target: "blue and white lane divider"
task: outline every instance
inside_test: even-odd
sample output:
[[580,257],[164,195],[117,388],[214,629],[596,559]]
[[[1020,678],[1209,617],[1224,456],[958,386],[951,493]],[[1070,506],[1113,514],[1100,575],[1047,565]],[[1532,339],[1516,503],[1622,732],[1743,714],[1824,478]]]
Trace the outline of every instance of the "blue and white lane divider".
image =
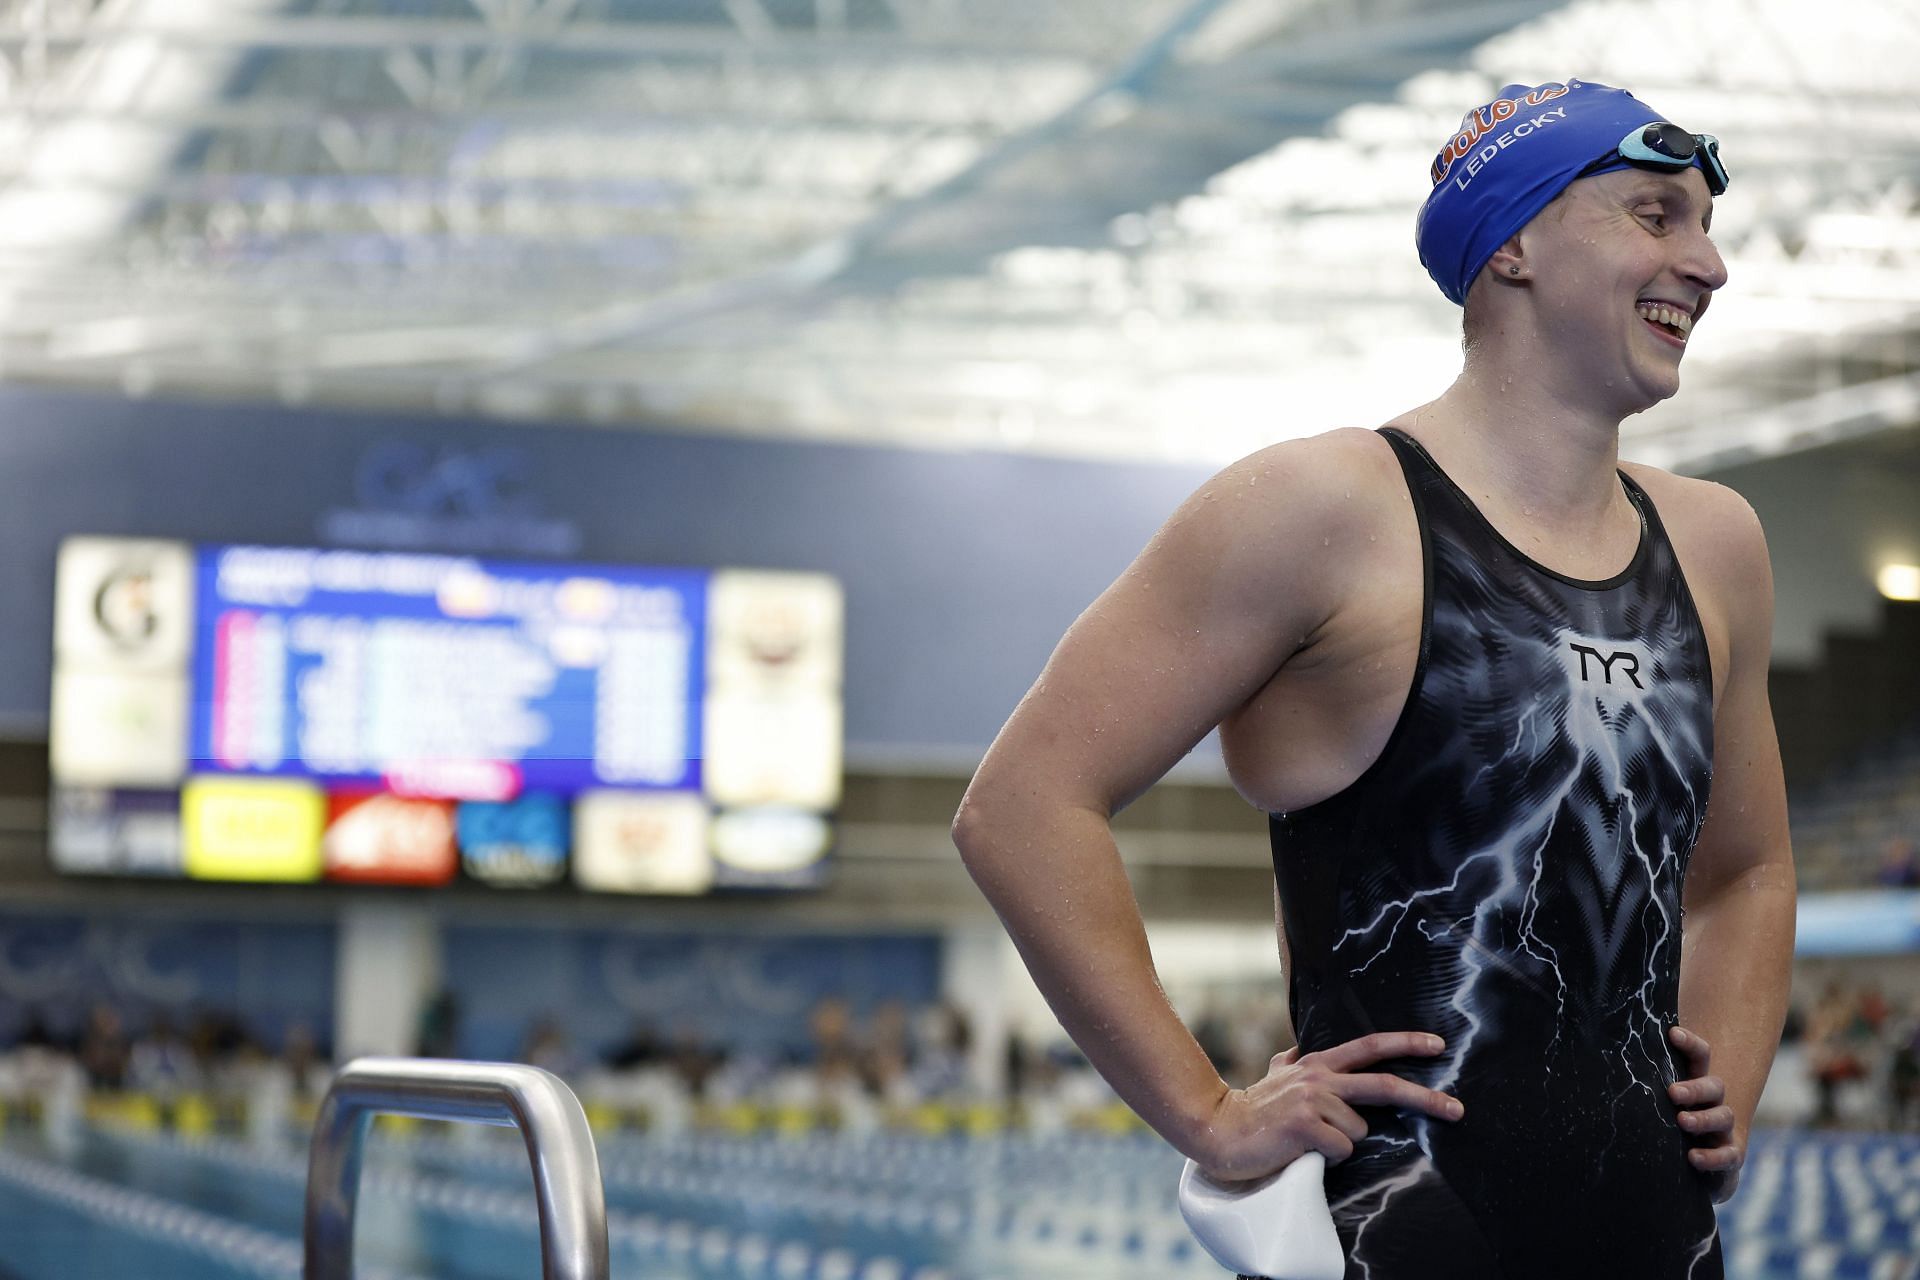
[[[273,1280],[300,1277],[303,1259],[300,1240],[249,1227],[164,1199],[70,1170],[54,1162],[11,1151],[0,1151],[0,1183],[35,1197],[56,1203],[116,1232],[175,1245],[242,1272]],[[379,1268],[364,1268],[359,1272],[369,1280],[422,1280]]]
[[[735,1232],[679,1219],[614,1211],[608,1214],[609,1243],[615,1248],[657,1258],[694,1259],[716,1270],[730,1266],[739,1274],[777,1280],[953,1280],[943,1268],[929,1266],[914,1268],[891,1256],[860,1256],[846,1249],[799,1240],[769,1241],[750,1232]],[[394,1170],[362,1169],[363,1192],[479,1225],[517,1224],[537,1230],[537,1210],[524,1194]],[[131,1147],[185,1154],[250,1173],[292,1180],[305,1179],[305,1163],[296,1158],[265,1153],[222,1139],[184,1140],[165,1135],[111,1133],[98,1136]],[[299,1245],[291,1241],[293,1270],[272,1275],[299,1275]]]

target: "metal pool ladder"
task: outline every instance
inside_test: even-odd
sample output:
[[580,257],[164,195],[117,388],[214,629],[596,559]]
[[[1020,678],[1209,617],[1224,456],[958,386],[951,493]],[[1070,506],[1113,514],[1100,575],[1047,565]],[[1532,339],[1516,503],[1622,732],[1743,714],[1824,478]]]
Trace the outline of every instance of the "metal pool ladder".
[[311,1145],[304,1220],[304,1280],[352,1280],[353,1233],[363,1142],[372,1116],[380,1113],[515,1127],[521,1130],[532,1166],[538,1209],[544,1280],[608,1280],[610,1264],[604,1191],[591,1133],[578,1099],[559,1078],[539,1068],[517,1064],[371,1057],[351,1061],[335,1079],[320,1108]]

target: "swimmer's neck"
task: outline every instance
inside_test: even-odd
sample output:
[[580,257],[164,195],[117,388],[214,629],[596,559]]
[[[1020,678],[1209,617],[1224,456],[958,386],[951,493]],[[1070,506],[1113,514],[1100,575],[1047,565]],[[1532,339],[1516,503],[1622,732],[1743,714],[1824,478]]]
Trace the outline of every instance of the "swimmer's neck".
[[1618,465],[1619,419],[1593,406],[1576,403],[1544,381],[1506,372],[1485,361],[1471,360],[1447,392],[1395,421],[1429,448],[1443,468],[1471,496],[1523,514],[1552,513],[1551,523],[1567,529],[1598,528],[1626,501],[1615,474]]

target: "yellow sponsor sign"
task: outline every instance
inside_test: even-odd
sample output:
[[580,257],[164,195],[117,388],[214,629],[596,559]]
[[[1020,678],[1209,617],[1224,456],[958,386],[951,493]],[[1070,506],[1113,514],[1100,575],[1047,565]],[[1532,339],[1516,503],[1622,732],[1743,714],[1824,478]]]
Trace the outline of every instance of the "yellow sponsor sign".
[[262,779],[194,777],[183,788],[182,813],[185,842],[185,867],[188,877],[219,880],[272,881],[315,881],[323,871],[321,840],[325,817],[325,796],[318,788],[303,782]]

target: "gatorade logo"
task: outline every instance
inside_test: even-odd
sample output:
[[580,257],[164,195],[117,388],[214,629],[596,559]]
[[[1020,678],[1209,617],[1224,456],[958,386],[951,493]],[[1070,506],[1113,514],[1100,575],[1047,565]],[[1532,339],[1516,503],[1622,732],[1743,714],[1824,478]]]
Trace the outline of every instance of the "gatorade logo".
[[[1537,87],[1521,97],[1512,99],[1502,98],[1469,112],[1463,117],[1461,129],[1438,154],[1431,170],[1432,181],[1436,186],[1445,178],[1455,163],[1472,153],[1477,144],[1497,127],[1515,116],[1524,107],[1538,106],[1565,95],[1569,90],[1567,85],[1555,83]],[[1517,128],[1510,133],[1516,137],[1526,135]],[[1533,129],[1522,126],[1529,134]]]

